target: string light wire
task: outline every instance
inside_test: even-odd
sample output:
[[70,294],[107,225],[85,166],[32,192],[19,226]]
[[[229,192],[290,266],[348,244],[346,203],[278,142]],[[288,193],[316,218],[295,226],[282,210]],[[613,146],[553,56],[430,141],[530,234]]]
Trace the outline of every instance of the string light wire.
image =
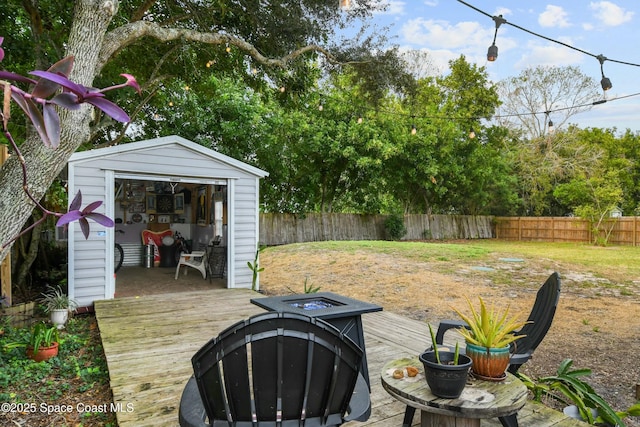
[[[601,55],[597,55],[571,45],[548,37],[537,33],[506,20],[502,24],[506,24],[537,37],[563,46],[600,60],[602,58],[603,60],[625,65],[640,67],[640,64],[608,58]],[[494,16],[462,0],[457,0],[457,1],[474,10],[494,20]]]

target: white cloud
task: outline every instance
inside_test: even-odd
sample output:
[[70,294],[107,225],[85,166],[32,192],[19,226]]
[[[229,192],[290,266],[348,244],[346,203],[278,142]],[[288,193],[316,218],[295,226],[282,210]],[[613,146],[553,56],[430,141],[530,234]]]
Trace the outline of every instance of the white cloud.
[[520,60],[515,63],[514,67],[518,69],[523,69],[528,67],[545,66],[563,66],[576,65],[582,63],[585,56],[578,52],[559,45],[551,44],[541,44],[536,41],[532,41],[527,46],[526,52],[523,53]]
[[426,6],[433,7],[438,6],[438,1],[429,0],[425,0],[424,3]]
[[472,45],[486,45],[487,48],[493,36],[493,30],[482,26],[477,22],[460,22],[452,25],[447,21],[443,21],[420,18],[410,19],[401,29],[400,34],[410,43],[427,47],[444,48],[449,49]]
[[547,5],[545,11],[540,14],[538,18],[538,23],[543,27],[556,27],[563,28],[568,27],[571,25],[568,20],[568,15],[566,11],[561,7],[553,5]]
[[501,16],[505,17],[512,14],[512,12],[510,9],[503,7],[499,7],[494,14],[494,16]]
[[617,26],[630,21],[634,14],[634,12],[626,11],[618,5],[608,1],[601,1],[599,2],[591,2],[589,6],[594,12],[594,17],[607,26]]

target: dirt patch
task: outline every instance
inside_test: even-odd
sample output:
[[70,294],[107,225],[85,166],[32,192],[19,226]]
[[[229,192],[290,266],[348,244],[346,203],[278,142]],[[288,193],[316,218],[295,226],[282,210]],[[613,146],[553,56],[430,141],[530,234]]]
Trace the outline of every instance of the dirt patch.
[[[327,250],[306,251],[302,247],[299,251],[275,252],[266,251],[261,258],[261,290],[268,294],[302,293],[307,279],[307,286],[319,286],[321,291],[334,292],[381,305],[387,310],[412,318],[433,323],[445,318],[456,318],[451,306],[465,308],[465,297],[478,295],[500,307],[511,304],[512,309],[529,313],[539,287],[553,271],[558,271],[562,279],[562,290],[559,305],[552,327],[530,362],[523,366],[521,372],[534,377],[554,374],[561,361],[566,358],[573,358],[575,368],[590,368],[594,372],[587,380],[616,410],[624,410],[636,402],[636,388],[640,380],[640,369],[636,354],[640,346],[640,307],[637,290],[621,292],[624,287],[607,279],[594,277],[563,265],[555,265],[551,262],[530,263],[517,259],[496,258],[481,265],[464,265],[447,261],[423,262],[392,254],[370,253],[363,251],[349,253]],[[625,419],[628,426],[640,426],[638,417]]]

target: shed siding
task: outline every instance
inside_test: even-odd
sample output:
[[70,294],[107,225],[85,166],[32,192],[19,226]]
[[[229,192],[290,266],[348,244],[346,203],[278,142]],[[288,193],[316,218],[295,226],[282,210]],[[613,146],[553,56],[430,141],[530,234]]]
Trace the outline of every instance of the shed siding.
[[[229,222],[229,242],[231,246],[228,251],[231,260],[228,264],[228,288],[252,288],[252,273],[246,262],[253,262],[258,244],[258,192],[259,178],[268,174],[262,171],[178,137],[172,136],[93,151],[74,154],[70,161],[70,188],[74,194],[81,189],[83,196],[83,207],[94,200],[113,201],[113,195],[106,192],[113,186],[106,181],[113,180],[113,174],[154,175],[161,177],[179,177],[206,180],[227,180],[229,192],[229,215],[233,215]],[[91,237],[86,242],[77,224],[71,224],[74,240],[69,242],[70,260],[70,293],[83,305],[90,305],[93,301],[111,297],[109,290],[113,280],[113,233],[105,232],[104,226],[91,222]],[[113,211],[99,210],[103,214],[112,215]]]
[[[112,256],[113,250],[107,251],[107,228],[90,220],[90,233],[88,239],[84,237],[78,223],[71,223],[70,230],[74,240],[69,242],[73,249],[74,258],[72,263],[73,273],[69,279],[73,284],[70,288],[70,294],[78,301],[81,306],[92,304],[93,300],[105,298],[105,286],[108,279],[106,270],[107,264],[107,256]],[[82,194],[82,208],[95,201],[107,201],[105,172],[90,165],[84,166],[77,165],[74,169],[74,176],[72,182],[74,195],[80,190]],[[95,211],[106,215],[104,203],[103,204]]]
[[238,288],[251,288],[252,284],[252,271],[247,267],[247,262],[253,262],[258,243],[257,238],[256,206],[257,194],[256,180],[254,176],[245,174],[242,178],[235,180],[233,187],[234,195],[234,260],[235,278],[234,283],[229,285]]

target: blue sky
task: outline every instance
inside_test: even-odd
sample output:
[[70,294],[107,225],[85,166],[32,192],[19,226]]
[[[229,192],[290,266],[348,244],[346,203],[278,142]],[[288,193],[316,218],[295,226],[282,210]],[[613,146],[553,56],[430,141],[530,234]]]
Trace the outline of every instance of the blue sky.
[[[576,66],[599,83],[601,78],[600,64],[597,59],[558,44],[547,41],[506,24],[499,26],[496,42],[500,52],[496,62],[487,62],[486,53],[494,37],[495,25],[492,19],[456,0],[378,0],[387,6],[386,12],[375,13],[374,23],[379,26],[389,26],[393,43],[405,48],[425,50],[429,52],[436,66],[446,72],[448,61],[464,54],[469,61],[486,67],[491,79],[495,81],[518,75],[523,69],[540,65]],[[640,65],[640,2],[635,0],[590,1],[586,0],[523,1],[464,0],[469,4],[491,15],[502,15],[509,22],[552,39],[558,40],[592,54]],[[611,101],[572,117],[571,122],[583,127],[617,128],[620,132],[629,129],[640,132],[640,95],[621,100],[612,100],[640,92],[640,67],[619,64],[605,60],[604,73],[612,82],[613,88],[602,95]]]

